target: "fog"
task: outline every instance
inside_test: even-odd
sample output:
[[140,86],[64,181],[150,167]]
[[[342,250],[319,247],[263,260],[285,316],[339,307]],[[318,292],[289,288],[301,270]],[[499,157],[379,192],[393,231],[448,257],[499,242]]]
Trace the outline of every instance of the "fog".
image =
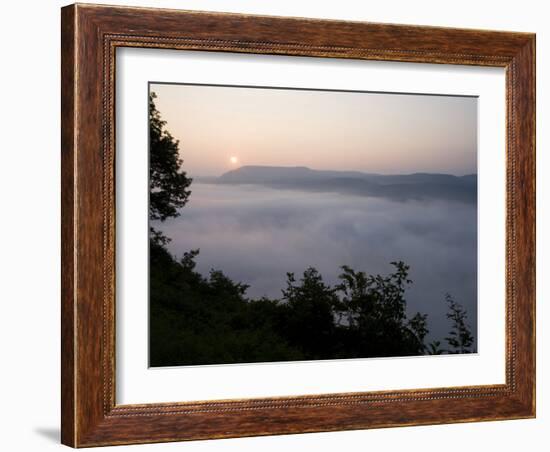
[[194,182],[188,204],[180,210],[181,216],[153,225],[172,239],[168,246],[171,252],[179,258],[188,250],[200,248],[196,269],[206,276],[211,269],[221,270],[230,278],[250,285],[247,295],[252,298],[264,296],[279,298],[285,285],[287,272],[295,272],[298,277],[309,265],[317,268],[327,283],[336,283],[342,264],[372,274],[386,274],[392,270],[391,261],[402,260],[410,266],[410,278],[414,281],[406,292],[409,314],[418,311],[428,314],[430,333],[428,339],[443,340],[451,326],[445,315],[447,308],[444,297],[447,291],[467,309],[469,322],[477,341],[477,217],[475,204],[442,200],[411,200],[405,201],[338,193],[327,193],[286,189],[282,190],[258,185],[223,185]]

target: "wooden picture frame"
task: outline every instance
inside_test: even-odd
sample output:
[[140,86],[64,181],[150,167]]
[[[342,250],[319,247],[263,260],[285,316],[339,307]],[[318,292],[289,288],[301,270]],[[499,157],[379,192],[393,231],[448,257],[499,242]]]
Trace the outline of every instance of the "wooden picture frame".
[[[188,440],[462,422],[528,418],[535,417],[535,34],[321,20],[75,4],[62,8],[62,379],[62,443],[76,447]],[[116,405],[115,400],[115,145],[114,122],[115,50],[119,47],[135,47],[304,56],[501,67],[506,69],[506,383],[501,385],[461,387],[199,402],[180,402],[140,405]]]

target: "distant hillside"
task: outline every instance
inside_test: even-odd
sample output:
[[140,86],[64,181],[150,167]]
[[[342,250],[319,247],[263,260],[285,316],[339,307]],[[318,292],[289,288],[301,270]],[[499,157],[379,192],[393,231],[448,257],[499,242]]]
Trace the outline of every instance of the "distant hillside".
[[336,178],[340,177],[353,178],[363,178],[367,176],[377,176],[373,174],[362,173],[357,171],[339,171],[313,170],[305,166],[291,167],[259,166],[244,166],[228,172],[219,177],[219,181],[225,183],[249,183],[260,184],[276,182],[301,181],[324,180],[328,178]]
[[352,171],[338,171],[316,170],[305,167],[244,166],[226,173],[211,182],[223,184],[258,184],[283,189],[298,189],[316,191],[326,191],[368,196],[391,198],[397,200],[420,199],[443,199],[474,203],[477,197],[477,175],[473,174],[462,176],[432,173],[418,173],[398,175],[385,175]]

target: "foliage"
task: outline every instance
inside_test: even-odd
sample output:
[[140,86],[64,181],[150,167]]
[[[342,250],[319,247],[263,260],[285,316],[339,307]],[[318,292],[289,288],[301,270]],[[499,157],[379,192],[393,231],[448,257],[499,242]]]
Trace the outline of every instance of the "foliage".
[[471,353],[471,349],[474,339],[469,326],[466,322],[467,313],[460,303],[456,302],[450,294],[446,294],[445,299],[449,307],[449,311],[446,317],[452,321],[452,328],[449,334],[445,339],[452,348],[448,353]]
[[430,355],[440,355],[444,353],[445,351],[439,346],[441,346],[441,342],[437,340],[434,341],[428,344],[427,350],[427,354]]
[[257,300],[246,298],[247,285],[234,282],[219,270],[212,270],[207,279],[194,270],[200,250],[191,250],[177,262],[162,245],[151,241],[150,269],[151,295],[151,366],[196,364],[229,363],[420,355],[426,353],[427,316],[417,313],[408,319],[405,310],[404,289],[409,282],[407,266],[401,262],[394,263],[395,271],[387,276],[373,276],[344,267],[338,284],[331,286],[324,282],[321,274],[314,268],[307,268],[299,280],[291,272],[287,276],[287,285],[279,300],[263,298]]
[[181,168],[183,162],[179,155],[179,142],[165,128],[166,123],[161,117],[160,113],[157,109],[154,101],[156,94],[152,91],[149,96],[149,140],[150,146],[149,153],[150,157],[149,192],[149,219],[163,221],[170,217],[175,217],[179,216],[177,209],[185,205],[192,191],[188,189],[192,181]]
[[304,359],[303,355],[278,335],[276,325],[280,325],[282,312],[277,309],[277,304],[269,300],[247,301],[244,297],[247,286],[232,281],[220,271],[212,271],[207,279],[194,271],[195,260],[198,250],[187,253],[180,262],[176,261],[163,246],[151,240],[150,253],[150,362],[152,366],[270,361]]

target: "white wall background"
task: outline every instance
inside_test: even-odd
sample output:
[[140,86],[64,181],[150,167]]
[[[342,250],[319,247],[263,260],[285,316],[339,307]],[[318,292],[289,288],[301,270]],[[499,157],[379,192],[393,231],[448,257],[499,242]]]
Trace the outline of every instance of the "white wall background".
[[[2,212],[0,227],[0,272],[2,309],[0,329],[2,357],[0,379],[0,448],[9,451],[45,451],[62,449],[59,444],[60,292],[60,165],[59,52],[60,1],[7,1],[2,7],[0,87],[4,103],[0,109],[1,153],[0,191]],[[545,435],[550,428],[550,400],[548,388],[549,334],[543,330],[550,318],[545,298],[550,292],[549,267],[544,258],[550,251],[550,242],[545,231],[550,230],[550,178],[542,177],[550,167],[550,156],[546,153],[550,132],[542,125],[549,124],[550,78],[550,33],[545,2],[533,0],[512,1],[504,0],[455,2],[391,0],[381,2],[280,0],[276,2],[245,0],[158,0],[116,0],[117,4],[340,19],[537,32],[538,223],[538,313],[538,416],[536,420],[513,421],[330,433],[122,447],[115,450],[251,451],[310,450],[394,450],[451,452],[493,449],[502,452],[519,450],[542,451],[548,447]]]

